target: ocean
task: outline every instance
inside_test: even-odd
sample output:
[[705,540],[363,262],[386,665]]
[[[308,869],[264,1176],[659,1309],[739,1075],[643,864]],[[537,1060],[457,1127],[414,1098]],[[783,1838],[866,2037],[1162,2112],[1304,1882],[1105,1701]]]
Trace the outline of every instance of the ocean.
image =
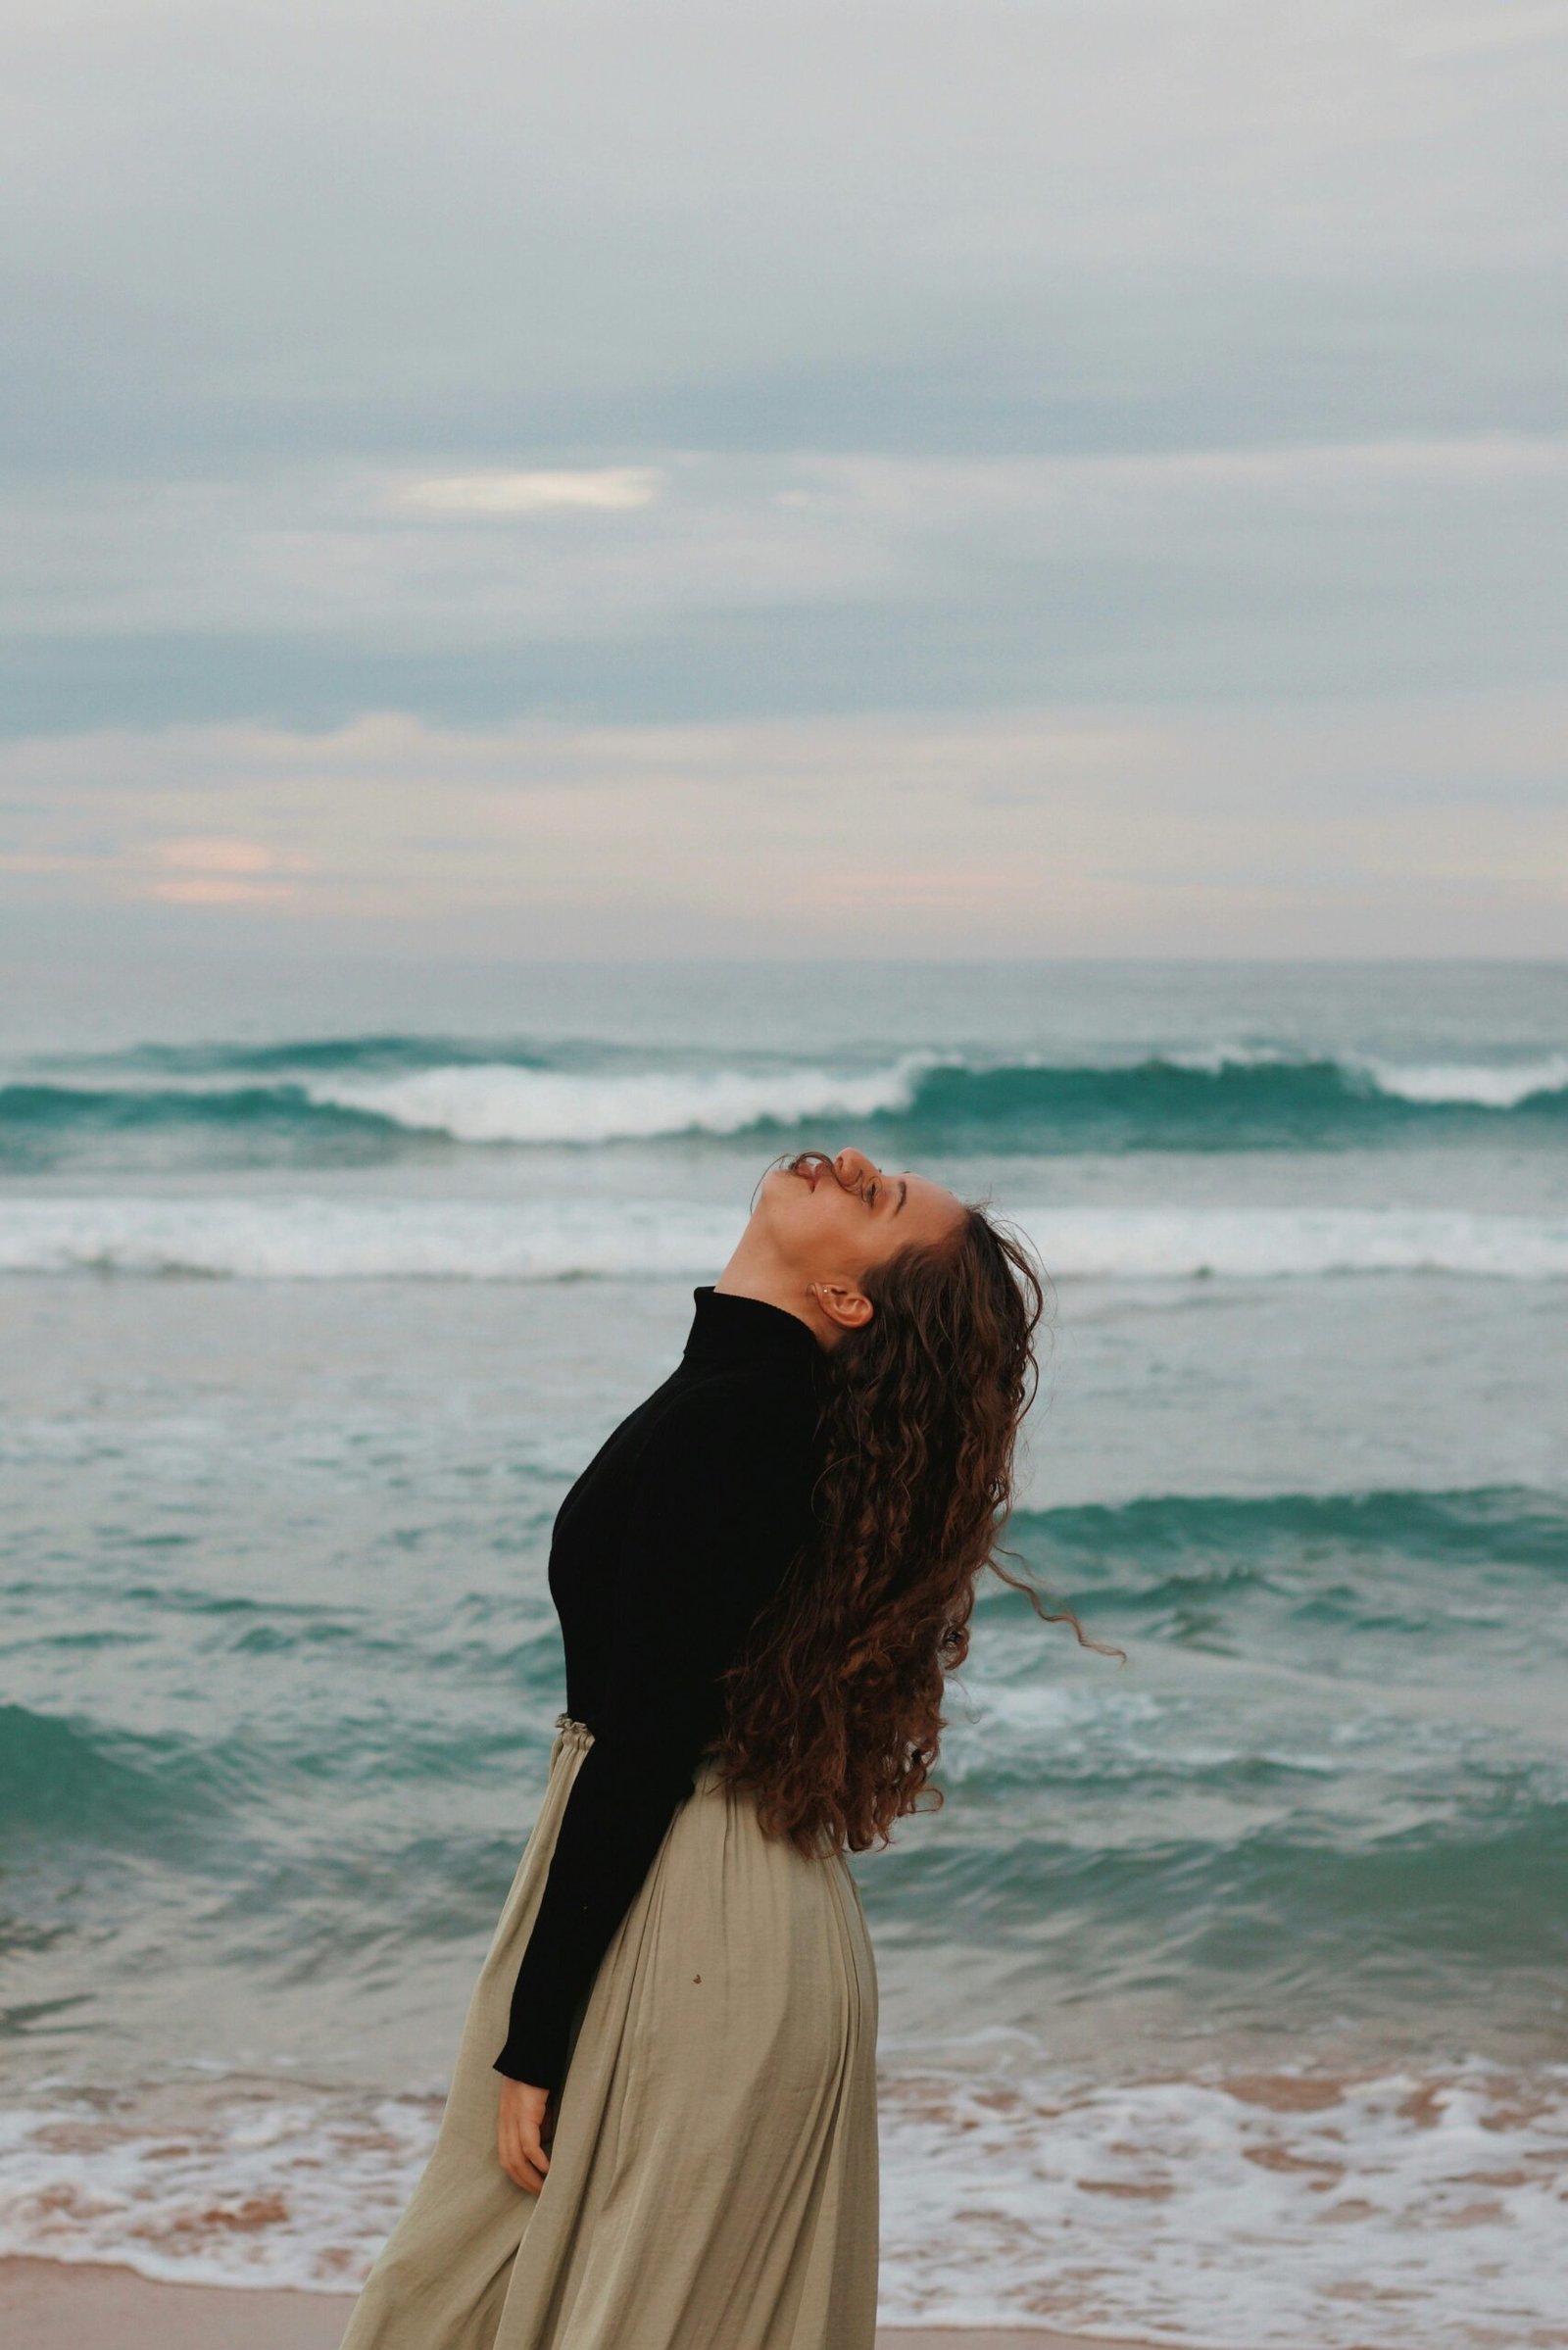
[[564,1687],[544,1564],[558,1500],[605,1433],[663,1374],[777,1152],[851,1143],[989,1199],[1032,1236],[1054,1279],[1052,1323],[1011,1543],[1123,1662],[1085,1650],[998,1584],[986,1589],[943,1749],[944,1805],[857,1862],[881,1970],[885,2316],[891,2323],[1050,2323],[1225,2350],[1506,2350],[1568,2341],[1568,965],[871,964],[382,967],[277,963],[16,992],[0,1013],[0,2250],[129,2263],[152,2277],[344,2289],[362,2274],[428,2150],[467,1994],[536,1809]]

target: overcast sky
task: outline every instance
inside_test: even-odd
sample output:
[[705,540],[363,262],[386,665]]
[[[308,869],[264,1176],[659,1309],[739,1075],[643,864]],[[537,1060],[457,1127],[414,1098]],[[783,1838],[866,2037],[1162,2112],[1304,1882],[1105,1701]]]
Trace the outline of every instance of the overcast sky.
[[1568,4],[1287,0],[728,0],[728,5],[352,0],[0,0],[0,330],[6,351],[0,488],[0,916],[19,940],[509,953],[1552,954],[1568,953]]

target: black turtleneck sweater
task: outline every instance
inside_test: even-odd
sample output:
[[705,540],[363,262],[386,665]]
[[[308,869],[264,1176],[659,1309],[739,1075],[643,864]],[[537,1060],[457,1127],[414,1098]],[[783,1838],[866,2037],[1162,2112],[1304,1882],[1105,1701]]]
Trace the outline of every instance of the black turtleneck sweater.
[[825,1356],[807,1323],[772,1303],[702,1287],[680,1365],[612,1434],[565,1496],[555,1521],[548,1577],[565,1646],[567,1713],[594,1733],[564,1814],[542,1899],[514,1991],[509,2033],[495,2068],[514,2080],[558,2089],[564,2074],[571,2019],[722,1722],[721,1675],[742,1656],[749,1633],[808,1537],[820,1457],[818,1426]]

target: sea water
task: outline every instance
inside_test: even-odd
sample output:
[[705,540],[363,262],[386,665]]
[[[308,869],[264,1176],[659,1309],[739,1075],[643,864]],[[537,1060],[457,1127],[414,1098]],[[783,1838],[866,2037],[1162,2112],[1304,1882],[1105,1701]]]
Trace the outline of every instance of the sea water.
[[602,1436],[665,1373],[775,1154],[850,1143],[991,1200],[1034,1239],[1055,1292],[1010,1542],[1045,1590],[1125,1661],[1085,1649],[998,1584],[985,1590],[943,1748],[944,1805],[857,1862],[883,1981],[884,2312],[890,2320],[1061,2324],[1252,2350],[1568,2341],[1568,968],[1550,966],[776,966],[252,969],[13,997],[0,1035],[0,2247],[195,2278],[346,2288],[362,2274],[425,2158],[470,1985],[539,1801],[564,1678],[544,1568],[554,1509]]

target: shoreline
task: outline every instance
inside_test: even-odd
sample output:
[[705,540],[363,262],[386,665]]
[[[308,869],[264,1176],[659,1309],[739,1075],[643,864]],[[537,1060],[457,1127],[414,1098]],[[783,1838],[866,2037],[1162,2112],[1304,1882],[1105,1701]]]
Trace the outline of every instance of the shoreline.
[[[0,2331],[35,2350],[337,2350],[355,2295],[153,2281],[121,2265],[62,2262],[18,2255],[0,2257]],[[1000,2329],[937,2327],[878,2329],[876,2350],[1150,2350],[1127,2337],[1085,2337],[1047,2328]]]

